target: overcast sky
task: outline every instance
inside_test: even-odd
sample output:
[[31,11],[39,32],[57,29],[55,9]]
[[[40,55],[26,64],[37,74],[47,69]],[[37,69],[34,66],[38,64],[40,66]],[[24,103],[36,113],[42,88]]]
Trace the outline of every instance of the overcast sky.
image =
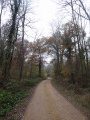
[[51,25],[50,24],[56,19],[58,10],[57,7],[57,5],[51,0],[33,0],[32,4],[32,8],[34,13],[33,14],[34,19],[36,22],[31,26],[35,26],[33,27],[37,29],[33,29],[33,31],[37,31],[37,33],[42,35],[43,36],[50,36],[51,32]]
[[36,23],[36,27],[40,29],[39,30],[43,33],[42,34],[46,35],[50,34],[50,28],[51,30],[50,23],[52,23],[52,21],[56,19],[57,13],[57,5],[51,0],[34,0],[35,2],[35,6],[36,4],[35,10],[34,8],[36,15],[35,13],[36,17],[35,15],[36,19],[38,19],[38,23]]
[[[58,5],[54,2],[57,2],[58,0],[37,0],[32,0],[32,7],[34,14],[33,13],[34,20],[38,21],[32,25],[34,28],[35,28],[37,29],[32,29],[32,31],[34,31],[34,32],[32,32],[31,31],[31,36],[35,37],[33,36],[35,36],[35,30],[36,32],[37,30],[37,34],[41,34],[43,36],[50,36],[52,32],[52,26],[51,28],[52,24],[54,27],[56,23],[57,24],[58,21],[62,22],[62,24],[63,24],[71,20],[71,14],[69,12],[69,7],[65,12],[65,9],[63,9],[62,4]],[[89,6],[90,0],[85,0],[87,2],[85,3],[88,7]],[[59,0],[60,1],[61,1],[60,3],[64,2],[63,1],[64,0]],[[32,37],[31,40],[33,40]]]
[[[33,20],[37,22],[33,23],[31,23],[31,26],[35,29],[26,28],[26,36],[25,34],[26,38],[30,41],[33,41],[33,38],[31,37],[34,37],[36,33],[36,31],[39,36],[41,33],[41,36],[46,36],[46,37],[51,35],[52,31],[52,27],[50,26],[55,26],[59,20],[63,24],[67,22],[71,19],[71,14],[69,12],[69,7],[65,12],[65,8],[64,10],[62,6],[62,2],[65,0],[30,0],[32,1],[31,7],[33,12],[32,16],[31,14],[28,14],[27,18],[33,18]],[[8,17],[9,19],[9,17],[6,11],[9,11],[7,10],[6,10],[3,15],[3,22],[5,22]],[[88,6],[90,6],[90,0],[83,0],[87,2],[84,3]],[[60,1],[61,4],[59,5],[58,5],[54,2],[57,2]],[[87,25],[87,32],[89,28]]]

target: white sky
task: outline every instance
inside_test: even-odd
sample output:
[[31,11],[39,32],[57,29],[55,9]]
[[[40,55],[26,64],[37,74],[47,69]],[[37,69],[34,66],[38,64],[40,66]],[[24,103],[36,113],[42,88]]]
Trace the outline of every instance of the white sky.
[[49,36],[51,33],[51,25],[50,24],[56,19],[58,8],[57,10],[57,5],[51,0],[33,0],[32,7],[33,5],[32,9],[33,7],[34,15],[33,13],[35,20],[38,22],[34,23],[33,27],[34,25],[37,30],[34,31],[36,31],[43,36]]
[[[61,22],[66,23],[66,21],[69,21],[71,17],[69,13],[68,12],[68,11],[63,10],[62,7],[62,6],[56,4],[55,2],[58,1],[58,0],[54,1],[56,0],[32,0],[32,9],[34,12],[33,16],[32,14],[33,17],[37,22],[31,25],[35,28],[37,29],[32,29],[33,32],[31,32],[27,30],[31,35],[29,35],[34,37],[36,33],[35,33],[36,31],[38,35],[44,36],[46,37],[51,36],[51,35],[53,31],[52,32],[52,27],[54,28],[56,24],[57,26],[58,21],[63,21]],[[33,38],[30,38],[30,41],[33,41]],[[65,13],[68,13],[68,16],[67,14],[67,17]],[[62,2],[62,0],[59,0],[60,1]]]
[[[54,2],[62,1],[59,3],[61,3],[65,0],[31,0],[32,2],[31,6],[33,13],[34,11],[33,15],[29,14],[27,17],[27,18],[31,18],[30,17],[34,19],[36,21],[38,22],[36,22],[31,24],[31,27],[32,25],[35,29],[26,28],[26,32],[27,36],[26,37],[29,41],[33,41],[33,37],[32,39],[31,36],[34,37],[37,31],[38,36],[39,35],[41,34],[41,36],[46,36],[46,37],[51,35],[52,31],[52,29],[51,25],[52,23],[54,27],[55,23],[56,25],[58,21],[63,21],[61,22],[65,23],[69,21],[71,17],[69,16],[71,16],[69,12],[69,9],[66,10],[66,11],[62,8],[62,4],[60,5],[58,5]],[[4,11],[3,16],[3,23],[5,23],[6,19],[9,18],[9,14],[8,16],[7,11],[9,11],[8,9]],[[86,2],[87,6],[90,6],[90,0],[83,0]],[[88,27],[87,29],[89,29]]]
[[[63,24],[70,20],[71,18],[71,14],[66,11],[62,8],[62,5],[59,5],[54,2],[58,1],[58,0],[56,0],[56,1],[54,0],[33,0],[33,5],[32,3],[33,9],[35,13],[34,15],[36,20],[39,20],[34,24],[35,28],[37,28],[39,34],[42,34],[42,36],[46,36],[46,37],[51,35],[53,31],[52,28],[52,27],[55,28],[55,27],[58,23],[59,21],[63,23]],[[60,0],[59,1],[61,1],[62,4],[62,0]]]
[[[46,37],[51,35],[52,31],[52,29],[51,25],[52,23],[54,27],[56,23],[57,24],[58,21],[62,21],[60,22],[65,23],[69,21],[70,19],[71,21],[71,13],[69,13],[69,9],[70,11],[69,7],[65,12],[65,9],[62,8],[62,3],[61,5],[58,5],[54,2],[61,1],[61,3],[64,1],[62,0],[32,0],[32,8],[34,12],[33,16],[34,18],[37,22],[32,25],[33,26],[35,26],[33,27],[37,29],[32,29],[33,32],[31,32],[29,31],[30,34],[29,35],[34,37],[36,33],[35,34],[36,30],[38,35],[42,34],[40,35],[42,36],[46,36]],[[87,3],[90,3],[90,1],[88,0],[86,0],[87,5],[90,5]],[[30,38],[30,42],[31,41],[34,39]]]

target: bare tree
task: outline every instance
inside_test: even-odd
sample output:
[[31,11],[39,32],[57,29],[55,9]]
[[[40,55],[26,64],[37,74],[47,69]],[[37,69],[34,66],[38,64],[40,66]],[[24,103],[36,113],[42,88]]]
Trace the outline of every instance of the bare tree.
[[3,55],[3,42],[1,34],[2,21],[2,13],[5,6],[6,1],[5,0],[1,0],[0,3],[0,65],[2,68]]
[[17,24],[18,24],[17,21],[17,17],[19,10],[21,2],[21,0],[12,0],[10,1],[11,5],[11,10],[12,14],[10,31],[8,37],[7,43],[7,47],[5,51],[5,56],[3,68],[2,73],[2,80],[3,82],[8,80],[10,75],[10,71],[12,60],[13,53],[14,49],[14,44],[16,40],[15,36],[16,38],[16,34],[17,30],[16,32]]
[[85,19],[90,21],[90,15],[88,10],[86,6],[85,5],[85,1],[79,0],[65,0],[64,3],[65,8],[67,6],[71,6],[72,8],[73,13],[75,13],[79,16]]
[[22,42],[20,52],[22,60],[21,58],[21,60],[20,73],[20,80],[22,77],[23,72],[24,58],[24,54],[23,49],[24,51],[24,45],[23,47],[24,43],[25,27],[25,22],[27,10],[28,5],[27,7],[27,0],[26,2],[23,0],[22,5],[22,16],[21,20],[22,24]]

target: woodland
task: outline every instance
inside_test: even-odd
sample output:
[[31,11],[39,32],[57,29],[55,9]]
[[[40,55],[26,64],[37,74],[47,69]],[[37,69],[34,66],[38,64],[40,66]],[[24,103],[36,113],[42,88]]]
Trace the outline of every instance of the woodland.
[[[4,116],[15,106],[24,98],[27,96],[27,92],[29,88],[34,86],[41,81],[47,78],[47,77],[51,77],[55,80],[57,84],[61,84],[63,87],[68,89],[72,91],[76,94],[78,94],[84,96],[82,99],[83,99],[84,103],[78,101],[79,103],[84,105],[85,106],[90,110],[90,36],[87,37],[87,33],[85,29],[86,22],[89,23],[88,25],[88,29],[90,29],[90,14],[89,15],[90,5],[88,10],[83,1],[84,0],[64,0],[63,4],[61,5],[65,8],[69,7],[71,16],[71,20],[65,23],[66,24],[61,24],[60,20],[56,26],[55,25],[55,30],[52,29],[52,35],[49,37],[35,37],[35,40],[31,42],[29,38],[27,40],[25,37],[26,32],[25,34],[26,27],[30,27],[31,24],[34,24],[32,20],[31,19],[27,20],[27,16],[31,9],[29,8],[31,3],[30,1],[20,0],[0,0],[0,7],[1,5],[0,12],[0,117]],[[10,19],[4,24],[2,24],[4,18],[2,18],[3,11],[7,10],[8,8],[10,12]],[[48,56],[52,58],[50,63],[48,65],[47,63],[46,56]],[[56,2],[54,3],[58,5],[58,6],[62,3],[58,0],[57,4]]]

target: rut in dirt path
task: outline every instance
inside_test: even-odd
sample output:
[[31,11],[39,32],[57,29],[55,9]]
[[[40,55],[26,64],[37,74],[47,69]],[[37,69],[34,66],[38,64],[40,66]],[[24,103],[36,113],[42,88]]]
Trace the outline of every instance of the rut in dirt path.
[[52,80],[48,79],[43,81],[42,81],[37,87],[35,91],[34,95],[28,106],[25,114],[23,120],[87,120],[87,118],[79,111],[60,94],[59,94],[57,90],[52,86],[51,81]]

